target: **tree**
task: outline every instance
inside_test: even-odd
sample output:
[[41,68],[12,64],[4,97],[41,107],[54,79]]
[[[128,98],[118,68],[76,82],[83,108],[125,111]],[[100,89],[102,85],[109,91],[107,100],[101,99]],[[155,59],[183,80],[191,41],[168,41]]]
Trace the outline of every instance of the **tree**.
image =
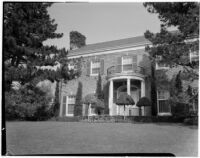
[[[158,54],[163,59],[159,62],[163,62],[171,66],[178,66],[183,67],[183,71],[185,76],[191,81],[198,80],[198,62],[194,63],[195,64],[190,63],[189,56],[189,52],[199,52],[199,42],[198,38],[199,32],[199,3],[195,2],[170,2],[160,3],[148,2],[143,5],[147,8],[148,12],[158,14],[158,18],[160,19],[161,23],[161,27],[160,32],[155,34],[147,30],[144,34],[145,38],[152,42],[152,47],[147,46],[146,49],[149,53],[151,57],[155,59]],[[174,94],[174,87],[169,86],[168,89],[171,88],[171,92],[172,92],[170,100],[171,100],[175,103],[184,103],[188,102],[189,98],[185,93],[186,92],[181,92],[181,87],[180,73],[174,84],[178,92]],[[177,31],[167,31],[172,26],[177,28]],[[165,85],[172,85],[170,84],[162,84]],[[157,82],[159,81],[157,78]],[[179,95],[175,94],[179,93]]]
[[[5,72],[4,73],[4,87],[7,92],[11,91],[11,86],[13,81],[17,81],[28,90],[29,90],[26,84],[30,84],[36,86],[38,82],[43,80],[48,79],[52,81],[60,81],[61,79],[68,80],[74,78],[78,72],[72,70],[68,70],[67,64],[68,60],[66,57],[67,53],[66,49],[58,49],[54,46],[46,46],[42,44],[48,39],[61,38],[63,34],[61,33],[56,33],[57,26],[54,19],[51,19],[49,15],[47,10],[53,3],[28,3],[6,2],[4,5],[4,18],[3,25],[4,29],[3,42],[3,56]],[[16,93],[15,96],[10,99],[14,99],[18,97],[26,98],[26,93]],[[6,94],[5,99],[9,100],[9,95]],[[31,101],[25,103],[32,105]],[[57,69],[56,69],[52,66],[57,66]],[[39,99],[43,105],[42,100],[43,99]],[[17,100],[13,100],[13,104]]]
[[51,54],[58,54],[58,51],[56,47],[52,46],[51,47],[42,45],[44,41],[50,38],[59,38],[63,35],[59,33],[55,33],[57,26],[54,22],[55,20],[50,19],[50,16],[48,15],[47,8],[51,6],[52,3],[19,3],[9,2],[4,4],[4,19],[3,24],[4,28],[3,45],[4,50],[3,54],[5,70],[5,83],[7,83],[8,91],[13,79],[22,82],[23,84],[28,82],[34,78],[37,71],[36,66],[40,66],[48,64],[50,65],[54,65],[55,59],[50,57]]
[[51,110],[49,106],[49,99],[44,92],[34,85],[30,84],[25,84],[20,90],[16,91],[10,91],[5,93],[5,108],[6,120],[12,120],[16,119],[25,120],[46,120],[50,118],[51,116]]
[[56,82],[56,88],[54,102],[53,110],[53,114],[54,116],[58,116],[60,104],[59,101],[59,82]]
[[144,97],[140,98],[136,105],[137,106],[139,107],[139,114],[141,117],[141,107],[144,106],[144,107],[147,106],[151,106],[151,102],[147,97]]
[[180,72],[176,75],[175,84],[176,91],[175,95],[177,95],[181,93],[182,91],[182,82],[180,77],[181,71],[178,71]]
[[151,81],[151,93],[152,107],[152,115],[155,116],[157,115],[157,96],[156,83],[155,68],[153,64],[154,64],[154,62],[151,66],[152,73],[151,76],[152,76]]
[[98,77],[96,89],[96,94],[98,99],[103,99],[102,85],[102,81],[101,76],[99,73]]
[[86,37],[77,31],[71,31],[70,34],[70,50],[76,49],[86,45]]
[[88,105],[88,110],[91,110],[89,109],[94,108],[96,113],[99,111],[97,110],[101,110],[105,108],[104,106],[104,102],[102,100],[98,99],[96,94],[90,94],[86,95],[83,99],[83,103],[87,105]]
[[[157,55],[161,55],[164,62],[170,65],[181,65],[186,69],[188,73],[193,74],[193,78],[198,78],[198,74],[194,70],[195,67],[198,67],[198,64],[194,65],[190,63],[188,56],[190,51],[194,51],[198,52],[199,48],[199,41],[197,38],[199,34],[199,3],[195,2],[172,2],[158,3],[148,2],[143,4],[150,13],[154,13],[158,14],[158,17],[162,23],[161,25],[161,29],[160,33],[153,34],[148,29],[144,34],[146,38],[152,42],[153,47],[146,47],[146,49],[154,59]],[[172,26],[177,27],[178,31],[169,32],[167,29]],[[187,40],[192,38],[197,40]]]
[[124,121],[125,119],[125,106],[128,105],[134,105],[135,103],[131,96],[126,93],[122,93],[119,97],[116,102],[117,105],[120,105],[124,106]]
[[82,87],[83,87],[81,82],[79,82],[78,85],[78,89],[77,90],[75,104],[74,111],[74,115],[77,116],[81,116],[82,114]]
[[192,88],[189,84],[188,86],[187,93],[191,98],[193,96],[192,89]]

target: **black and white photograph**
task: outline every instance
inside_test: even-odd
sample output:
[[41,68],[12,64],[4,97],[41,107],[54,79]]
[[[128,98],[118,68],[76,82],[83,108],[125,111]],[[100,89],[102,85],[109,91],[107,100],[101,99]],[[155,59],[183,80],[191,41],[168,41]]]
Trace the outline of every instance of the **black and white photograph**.
[[122,2],[82,2],[78,1],[52,2],[39,1],[35,2],[11,1],[3,1],[2,6],[2,98],[2,156],[9,156],[123,156],[165,156],[188,157],[198,157],[198,140],[199,56],[199,10],[200,3],[196,1],[182,2],[164,1],[160,2]]

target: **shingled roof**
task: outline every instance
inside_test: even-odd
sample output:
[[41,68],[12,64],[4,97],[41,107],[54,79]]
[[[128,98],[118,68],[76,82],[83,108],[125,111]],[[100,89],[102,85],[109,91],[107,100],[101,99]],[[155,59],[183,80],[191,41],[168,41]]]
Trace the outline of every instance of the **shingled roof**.
[[83,55],[93,53],[109,50],[113,50],[123,48],[127,48],[137,46],[143,45],[150,44],[150,41],[148,40],[143,36],[138,36],[136,37],[123,39],[111,41],[99,43],[91,44],[85,46],[75,50],[70,50],[68,56],[71,57],[79,55]]

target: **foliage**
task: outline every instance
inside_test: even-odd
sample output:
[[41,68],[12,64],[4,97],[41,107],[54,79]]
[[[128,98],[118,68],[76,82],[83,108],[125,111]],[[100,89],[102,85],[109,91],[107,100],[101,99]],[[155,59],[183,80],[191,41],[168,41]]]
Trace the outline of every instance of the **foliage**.
[[[196,38],[199,34],[199,4],[196,2],[170,2],[160,3],[148,2],[143,4],[150,13],[156,13],[162,23],[160,33],[154,34],[147,30],[144,34],[146,38],[152,42],[153,47],[146,47],[146,49],[154,59],[157,55],[161,55],[164,62],[172,66],[175,65],[179,65],[184,66],[188,73],[192,74],[193,78],[198,78],[198,74],[193,71],[187,70],[190,68],[194,68],[198,67],[198,64],[194,65],[189,62],[188,56],[190,51],[194,51],[198,52],[199,48],[199,40],[197,39],[193,41],[187,39]],[[167,29],[172,26],[176,27],[179,31],[169,32]]]
[[136,105],[137,106],[139,107],[139,115],[141,116],[142,115],[141,111],[141,107],[144,106],[151,106],[151,102],[147,97],[144,97],[140,98]]
[[45,93],[38,88],[30,84],[28,84],[24,86],[19,90],[17,91],[13,91],[5,92],[5,105],[6,119],[11,120],[15,119],[24,120],[45,120],[51,117],[51,110],[49,107],[49,98],[46,97]]
[[82,114],[82,86],[83,88],[81,81],[80,83],[79,81],[78,86],[76,97],[74,111],[74,116],[81,116]]
[[177,95],[182,92],[182,82],[180,76],[181,72],[180,70],[176,77],[175,82],[175,88],[176,90],[175,95]]
[[56,82],[56,88],[54,101],[53,110],[53,114],[56,118],[57,115],[58,117],[60,104],[59,101],[59,82]]
[[105,109],[104,110],[104,114],[109,114],[108,100],[109,98],[108,99],[109,93],[109,82],[107,82],[103,87],[103,93],[104,103]]
[[[58,49],[54,46],[46,46],[42,43],[48,39],[61,38],[63,34],[61,33],[56,33],[57,26],[54,19],[51,19],[46,8],[51,7],[52,3],[22,3],[8,2],[4,4],[4,19],[3,23],[4,27],[3,46],[4,50],[3,54],[5,71],[5,86],[6,90],[10,90],[11,85],[13,81],[19,81],[22,85],[31,81],[36,77],[40,78],[41,80],[48,79],[52,81],[57,80],[57,81],[63,78],[66,80],[71,79],[76,76],[74,73],[78,73],[67,69],[67,60],[66,56],[68,52],[64,49]],[[55,65],[57,68],[56,70]]]
[[[10,2],[6,2],[4,5],[4,18],[3,25],[4,29],[3,44],[3,56],[5,72],[4,73],[4,87],[6,92],[12,93],[11,85],[13,81],[17,81],[23,86],[30,84],[36,85],[41,81],[47,79],[51,81],[60,81],[61,79],[68,80],[72,79],[78,76],[80,73],[79,71],[69,70],[67,64],[69,60],[68,60],[66,56],[68,52],[64,49],[58,49],[54,46],[46,46],[42,44],[48,39],[61,38],[63,34],[61,33],[56,33],[57,26],[54,19],[51,19],[49,15],[47,10],[53,3],[43,3],[39,2],[35,3],[34,2],[28,3]],[[30,115],[28,113],[36,114],[35,113],[38,108],[39,104],[44,105],[45,99],[38,99],[38,101],[33,104],[23,100],[19,99],[19,103],[15,104],[17,97],[24,98],[28,98],[26,93],[18,92],[14,95],[13,93],[10,98],[9,95],[5,95],[8,104],[10,104],[6,106],[24,109],[25,104],[29,105],[26,111],[28,116]],[[42,105],[40,112],[38,110],[37,115],[45,115],[41,112],[47,110]],[[32,99],[30,95],[28,99]],[[10,106],[12,102],[13,106]],[[55,106],[59,106],[58,104]]]
[[147,97],[143,97],[141,98],[140,98],[136,105],[136,106],[140,107],[145,106],[151,106],[151,102]]
[[135,103],[131,96],[126,93],[121,93],[121,94],[118,98],[116,102],[117,105],[134,105]]
[[94,95],[96,94],[89,94],[85,96],[83,100],[83,103],[86,104],[95,104],[97,99],[98,98]]
[[96,89],[96,94],[98,99],[103,99],[103,94],[102,85],[102,81],[101,76],[99,73],[98,77]]
[[75,48],[79,48],[86,45],[86,41],[85,43],[86,39],[86,37],[77,31],[71,31],[70,34],[70,50],[74,49]]
[[157,93],[156,87],[156,83],[157,81],[155,75],[155,66],[154,68],[153,63],[151,68],[152,72],[151,77],[152,75],[151,82],[151,93],[152,107],[152,115],[155,116],[157,115],[157,95],[156,91]]
[[134,105],[135,103],[131,96],[126,93],[121,93],[119,97],[116,102],[117,105],[123,105],[124,107],[124,121],[125,119],[125,106],[128,105]]

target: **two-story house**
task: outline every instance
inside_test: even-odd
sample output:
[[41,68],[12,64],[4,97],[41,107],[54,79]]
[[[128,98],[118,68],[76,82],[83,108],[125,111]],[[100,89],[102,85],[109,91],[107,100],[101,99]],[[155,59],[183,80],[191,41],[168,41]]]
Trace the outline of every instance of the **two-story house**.
[[[67,84],[62,83],[61,98],[60,116],[73,116],[73,112],[75,104],[75,99],[78,87],[78,83],[81,82],[83,86],[83,97],[87,95],[95,92],[98,75],[100,72],[102,79],[102,85],[108,85],[108,99],[109,115],[123,115],[123,107],[116,105],[116,100],[120,94],[126,92],[131,95],[135,102],[137,103],[141,97],[145,96],[151,99],[151,83],[149,78],[151,75],[151,64],[148,53],[145,50],[145,46],[150,44],[150,42],[142,36],[138,37],[118,40],[94,44],[87,45],[79,49],[69,51],[68,57],[69,59],[82,58],[81,63],[81,76],[76,79],[67,82]],[[127,106],[125,113],[128,115],[135,116],[139,115],[138,106],[137,108],[136,104],[134,106]],[[151,115],[151,107],[142,108],[142,115]]]
[[[60,96],[61,96],[60,103],[60,116],[74,116],[74,110],[76,95],[79,83],[81,82],[83,86],[82,91],[83,98],[89,94],[95,93],[96,89],[97,81],[99,73],[100,73],[102,80],[102,85],[108,89],[108,93],[106,98],[109,110],[109,115],[122,115],[124,114],[123,107],[117,105],[116,101],[120,94],[126,92],[134,99],[135,105],[130,107],[128,104],[124,115],[130,116],[139,116],[139,110],[136,104],[142,96],[147,96],[151,101],[151,82],[152,68],[150,59],[148,54],[145,50],[145,46],[151,45],[150,41],[141,36],[136,37],[118,40],[92,44],[87,45],[78,49],[70,50],[68,56],[69,59],[76,59],[81,58],[81,76],[77,78],[67,82],[67,84],[63,83],[62,82]],[[158,115],[171,115],[171,110],[170,106],[167,101],[169,97],[169,91],[167,90],[157,89],[157,111]],[[156,70],[162,69],[169,70],[169,75],[171,72],[176,73],[176,68],[174,69],[169,68],[167,65],[160,65],[158,61],[156,64]],[[147,107],[142,107],[142,115],[147,116],[151,115],[152,106]],[[88,115],[88,113],[85,113],[85,107],[84,109],[82,115]],[[73,62],[68,68],[74,68]],[[177,68],[177,72],[179,71]]]

